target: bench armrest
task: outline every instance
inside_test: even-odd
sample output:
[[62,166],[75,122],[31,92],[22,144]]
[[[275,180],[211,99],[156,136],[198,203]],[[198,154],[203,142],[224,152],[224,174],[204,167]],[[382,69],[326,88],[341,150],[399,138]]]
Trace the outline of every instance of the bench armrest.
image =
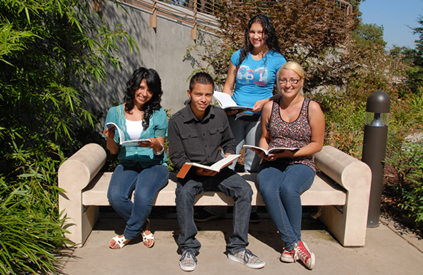
[[341,209],[331,206],[322,206],[320,220],[326,225],[329,230],[340,242],[344,246],[365,246],[366,229],[371,183],[372,175],[371,170],[367,164],[331,146],[324,146],[321,151],[315,154],[316,166],[325,174],[337,183],[346,189],[348,196],[346,204]]
[[58,183],[59,187],[65,190],[69,194],[81,194],[81,190],[85,188],[96,175],[105,163],[107,155],[104,149],[99,144],[91,143],[84,146],[62,164],[58,171]]
[[321,151],[315,154],[315,161],[316,165],[321,171],[347,190],[363,187],[369,187],[369,179],[371,179],[371,170],[368,165],[361,161],[331,146],[324,146]]
[[92,143],[84,146],[62,164],[58,171],[58,184],[65,192],[59,192],[59,209],[62,218],[67,218],[67,222],[64,227],[68,231],[65,235],[73,242],[78,245],[83,245],[88,236],[91,232],[96,220],[98,216],[98,207],[94,207],[84,208],[82,204],[82,191],[98,173],[106,161],[106,152],[100,145]]

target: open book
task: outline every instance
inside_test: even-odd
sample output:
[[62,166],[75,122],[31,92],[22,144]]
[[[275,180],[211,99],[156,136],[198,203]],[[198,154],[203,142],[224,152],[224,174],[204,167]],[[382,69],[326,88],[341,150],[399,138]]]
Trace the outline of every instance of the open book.
[[227,94],[222,92],[214,91],[214,93],[213,95],[220,107],[226,111],[235,110],[243,111],[247,110],[251,111],[252,109],[245,106],[238,106],[235,102],[231,97],[231,96]]
[[151,140],[149,139],[130,140],[125,140],[125,137],[123,132],[115,123],[111,122],[110,122],[106,124],[106,127],[110,130],[114,128],[118,132],[120,145],[127,147],[134,147],[139,146],[138,142],[146,143],[147,144],[151,142]]
[[257,146],[249,145],[243,145],[243,147],[248,148],[253,148],[258,149],[262,151],[267,155],[276,153],[280,153],[286,150],[295,151],[299,150],[299,148],[280,147],[269,148],[271,149],[267,150],[266,150]]
[[229,165],[235,160],[241,156],[238,154],[232,154],[227,157],[217,162],[210,166],[205,165],[193,162],[188,162],[184,163],[184,164],[180,170],[177,175],[177,177],[181,178],[185,178],[186,175],[189,171],[192,166],[214,171],[218,172],[223,168]]

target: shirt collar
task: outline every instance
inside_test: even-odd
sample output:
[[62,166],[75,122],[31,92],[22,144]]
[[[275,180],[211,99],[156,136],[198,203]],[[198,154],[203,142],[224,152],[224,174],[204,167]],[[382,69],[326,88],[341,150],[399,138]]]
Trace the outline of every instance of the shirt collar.
[[199,121],[195,115],[194,114],[191,108],[190,103],[188,103],[183,110],[184,122],[188,122],[193,121],[200,122],[206,121],[210,118],[214,117],[215,115],[214,109],[213,109],[211,105],[207,107],[205,116],[204,117],[201,121]]

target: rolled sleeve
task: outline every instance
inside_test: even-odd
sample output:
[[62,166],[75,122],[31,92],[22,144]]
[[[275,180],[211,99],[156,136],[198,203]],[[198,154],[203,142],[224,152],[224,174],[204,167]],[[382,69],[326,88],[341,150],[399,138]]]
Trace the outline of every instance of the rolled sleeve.
[[172,117],[169,121],[169,130],[168,134],[169,146],[169,156],[175,168],[179,170],[185,162],[189,161],[185,153],[185,150],[181,140],[177,122],[175,121],[175,117]]
[[236,143],[232,132],[230,128],[229,123],[226,118],[226,125],[224,126],[224,130],[222,133],[222,139],[221,144],[222,150],[226,153],[228,153],[235,154],[236,150]]
[[160,109],[155,115],[153,124],[155,125],[154,130],[154,137],[160,137],[164,138],[167,137],[168,133],[168,123],[167,116],[166,112],[162,109]]

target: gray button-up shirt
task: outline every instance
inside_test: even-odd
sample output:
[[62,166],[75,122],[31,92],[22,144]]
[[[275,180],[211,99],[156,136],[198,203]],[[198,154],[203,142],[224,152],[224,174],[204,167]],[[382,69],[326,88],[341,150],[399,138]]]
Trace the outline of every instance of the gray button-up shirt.
[[234,154],[236,145],[232,132],[230,128],[226,113],[221,109],[214,106],[209,106],[204,117],[201,121],[196,118],[191,108],[190,103],[173,115],[169,121],[168,135],[169,145],[169,156],[176,169],[179,170],[185,162],[194,162],[207,165],[210,165],[223,158],[220,149],[224,152]]

